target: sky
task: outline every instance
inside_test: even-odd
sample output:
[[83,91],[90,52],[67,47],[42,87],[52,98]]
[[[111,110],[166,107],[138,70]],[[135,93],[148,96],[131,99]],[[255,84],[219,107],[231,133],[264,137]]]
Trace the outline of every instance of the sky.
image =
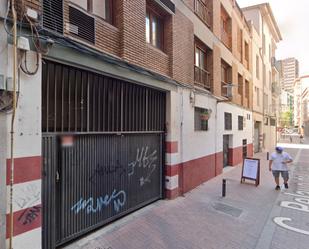
[[276,56],[277,60],[283,59],[289,57],[294,57],[299,60],[300,70],[300,76],[307,74],[309,74],[309,0],[293,0],[295,1],[286,0],[237,0],[237,3],[242,7],[268,2],[270,3],[272,9],[282,35],[283,39],[278,45],[278,48],[276,52]]

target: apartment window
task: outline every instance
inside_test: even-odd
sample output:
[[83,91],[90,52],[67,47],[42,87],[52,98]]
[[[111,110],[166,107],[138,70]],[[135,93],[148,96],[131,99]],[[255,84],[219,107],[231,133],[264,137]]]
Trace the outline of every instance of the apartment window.
[[238,116],[238,130],[243,130],[243,126],[244,120],[243,116]]
[[256,94],[257,102],[257,106],[260,106],[260,89],[258,88],[256,88]]
[[228,92],[228,88],[226,86],[231,83],[231,73],[232,69],[230,65],[229,65],[224,61],[222,59],[221,64],[221,95],[227,97],[228,95],[227,90]]
[[221,7],[221,39],[224,44],[230,49],[232,48],[232,34],[231,36],[232,30],[232,20],[231,18],[223,7],[222,5]]
[[211,12],[209,6],[209,2],[204,0],[195,0],[195,3],[194,8],[195,12],[208,27],[212,26],[211,25]]
[[194,75],[195,83],[207,89],[211,88],[210,87],[210,74],[207,70],[207,54],[206,49],[202,49],[201,46],[200,46],[196,44],[195,47],[195,60]]
[[270,125],[272,126],[276,126],[276,119],[272,118],[270,118]]
[[269,60],[271,63],[272,54],[271,49],[271,45],[269,45]]
[[242,97],[243,93],[243,79],[242,75],[238,74],[238,92]]
[[249,101],[249,81],[247,80],[245,80],[245,96]]
[[113,21],[113,4],[112,6],[113,1],[111,0],[71,0],[69,1],[77,5],[88,12],[93,14],[101,18],[110,23],[114,22]]
[[232,114],[230,113],[225,112],[224,115],[224,120],[225,130],[232,130]]
[[260,72],[259,65],[260,67],[259,63],[260,65],[259,57],[260,56],[256,55],[256,78],[259,79],[260,74]]
[[146,15],[146,42],[162,50],[163,50],[163,19],[150,10],[147,10]]
[[208,109],[203,108],[195,107],[194,118],[194,123],[195,131],[207,131],[208,129],[208,122],[210,115],[210,113]]
[[240,54],[240,59],[242,62],[243,57],[242,59],[242,46],[243,34],[241,29],[239,28],[238,27],[237,38],[238,42],[237,43],[237,47],[238,51]]
[[245,44],[245,59],[247,62],[249,66],[249,45],[246,41]]

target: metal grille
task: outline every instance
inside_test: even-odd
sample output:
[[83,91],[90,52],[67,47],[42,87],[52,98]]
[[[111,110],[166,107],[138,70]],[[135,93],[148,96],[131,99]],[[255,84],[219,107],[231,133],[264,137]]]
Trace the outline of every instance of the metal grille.
[[70,32],[85,40],[94,44],[95,42],[95,22],[94,18],[71,6],[70,5],[69,9]]
[[[74,145],[67,147],[60,147],[59,142],[55,148],[54,145],[57,137],[43,136],[44,160],[43,197],[44,215],[43,224],[44,248],[54,248],[89,231],[105,224],[154,201],[162,198],[163,132],[154,134],[100,135],[74,135]],[[56,160],[58,156],[58,164]]]
[[63,1],[61,0],[43,0],[43,27],[61,34],[63,33]]
[[60,64],[45,60],[43,64],[42,97],[42,132],[55,132],[59,133],[72,132],[76,133],[81,132],[135,132],[164,131],[165,115],[165,93],[160,91],[133,84],[73,67]]

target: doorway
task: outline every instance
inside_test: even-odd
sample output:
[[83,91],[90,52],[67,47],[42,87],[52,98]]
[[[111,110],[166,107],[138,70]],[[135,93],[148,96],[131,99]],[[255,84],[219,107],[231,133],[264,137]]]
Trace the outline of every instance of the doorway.
[[229,135],[223,135],[223,167],[225,167],[229,165]]

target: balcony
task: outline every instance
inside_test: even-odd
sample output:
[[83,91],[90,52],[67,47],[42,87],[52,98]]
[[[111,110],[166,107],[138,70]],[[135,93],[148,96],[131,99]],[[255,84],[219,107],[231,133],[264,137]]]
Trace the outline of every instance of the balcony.
[[201,0],[195,0],[195,12],[198,17],[210,28],[211,26],[211,12],[204,2]]
[[210,90],[210,73],[204,69],[200,68],[196,66],[194,66],[194,76],[195,84],[199,86],[208,90]]
[[221,40],[227,48],[228,47],[231,51],[232,47],[232,35],[226,32],[227,31],[222,28],[221,31]]

